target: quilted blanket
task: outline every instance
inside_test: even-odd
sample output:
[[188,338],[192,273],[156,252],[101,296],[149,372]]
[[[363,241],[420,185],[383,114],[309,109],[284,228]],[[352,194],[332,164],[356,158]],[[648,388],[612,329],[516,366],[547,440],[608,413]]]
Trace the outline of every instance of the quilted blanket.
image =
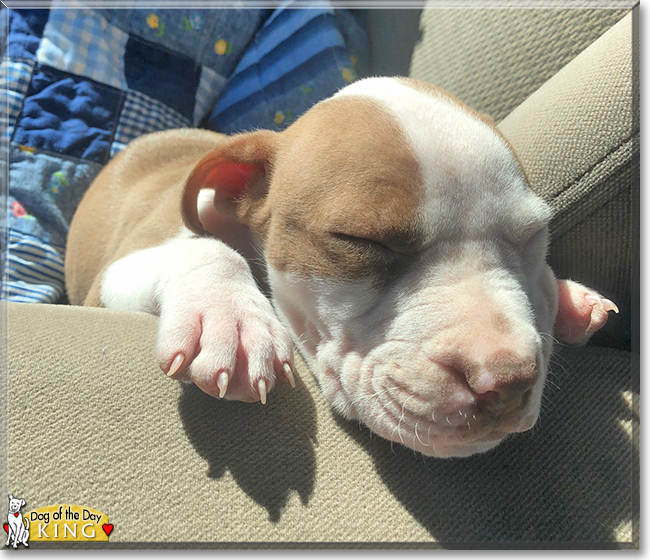
[[25,302],[55,302],[64,300],[63,264],[68,226],[82,195],[103,166],[137,136],[162,129],[201,126],[229,134],[256,128],[282,129],[315,103],[357,78],[365,52],[365,35],[348,11],[329,9],[293,9],[290,1],[273,10],[247,9],[240,1],[234,9],[68,9],[55,0],[49,10],[1,10],[0,15],[1,44],[0,85],[1,104],[0,128],[8,174],[8,227],[2,237],[4,264],[2,299]]

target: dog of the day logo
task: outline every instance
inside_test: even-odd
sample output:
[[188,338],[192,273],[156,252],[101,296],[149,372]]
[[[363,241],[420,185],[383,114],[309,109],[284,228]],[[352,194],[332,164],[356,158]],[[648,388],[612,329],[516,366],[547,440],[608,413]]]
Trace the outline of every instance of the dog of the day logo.
[[9,503],[7,523],[4,524],[4,528],[8,535],[5,546],[12,546],[17,549],[19,543],[28,548],[29,532],[29,521],[24,519],[20,510],[26,503],[24,499],[16,498],[10,494],[9,497]]
[[[15,548],[21,543],[27,546],[33,542],[108,542],[114,526],[109,520],[107,515],[97,510],[84,506],[69,504],[58,504],[35,509],[15,517],[12,508],[12,500],[22,504],[18,508],[25,504],[24,500],[15,499],[10,495],[10,508],[7,522],[4,527],[8,534],[6,546],[10,546],[10,540]],[[15,533],[12,524],[12,517],[16,520],[20,519],[24,532]],[[15,534],[21,535],[23,540],[15,540]]]

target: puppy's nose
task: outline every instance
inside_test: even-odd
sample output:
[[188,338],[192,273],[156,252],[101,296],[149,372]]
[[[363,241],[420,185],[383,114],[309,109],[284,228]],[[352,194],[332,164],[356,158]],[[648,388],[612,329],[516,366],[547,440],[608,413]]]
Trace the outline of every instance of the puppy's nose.
[[505,406],[517,406],[523,402],[539,378],[539,369],[534,352],[518,352],[509,347],[495,349],[493,345],[478,344],[475,340],[473,344],[464,344],[455,351],[441,355],[435,361],[446,368],[458,377],[464,379],[477,401],[500,407]]
[[464,374],[468,384],[473,393],[478,396],[478,401],[507,401],[518,399],[535,385],[539,377],[539,370],[535,356],[523,356],[511,350],[501,350],[488,355],[485,360],[475,361],[465,361],[462,365]]

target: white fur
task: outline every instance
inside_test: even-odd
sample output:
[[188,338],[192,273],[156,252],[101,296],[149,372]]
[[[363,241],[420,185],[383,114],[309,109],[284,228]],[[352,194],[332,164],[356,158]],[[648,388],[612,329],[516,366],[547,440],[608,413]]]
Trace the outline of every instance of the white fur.
[[[185,358],[184,366],[192,365],[181,379],[190,380],[210,394],[218,395],[217,378],[221,371],[227,371],[231,379],[225,398],[244,400],[259,400],[257,383],[264,379],[270,392],[275,382],[275,372],[281,373],[282,363],[293,364],[290,339],[275,315],[270,303],[259,290],[244,258],[217,239],[196,237],[184,228],[177,237],[163,245],[135,252],[113,263],[105,272],[101,287],[101,300],[106,307],[159,314],[160,320],[155,354],[166,371],[176,355],[182,353]],[[248,356],[248,369],[237,368],[237,351],[242,351]]]
[[[488,353],[503,347],[529,352],[537,357],[541,374],[526,409],[510,421],[508,431],[525,431],[537,421],[551,346],[550,337],[541,337],[538,332],[550,333],[555,313],[553,306],[534,284],[556,281],[547,267],[538,278],[532,277],[530,289],[536,294],[531,302],[512,276],[501,271],[485,274],[471,268],[470,257],[477,257],[476,248],[467,248],[436,266],[426,262],[423,256],[420,265],[398,280],[390,290],[382,291],[363,281],[343,282],[316,278],[308,279],[269,269],[269,279],[277,311],[294,334],[294,339],[319,383],[325,397],[338,412],[350,419],[359,419],[385,438],[404,443],[428,455],[459,456],[488,450],[499,442],[463,442],[453,436],[444,424],[436,426],[431,415],[439,414],[438,425],[448,415],[471,405],[473,399],[467,389],[449,379],[427,361],[443,347],[458,343],[467,351],[475,351],[471,342],[484,336]],[[477,327],[475,320],[481,311],[473,308],[484,303],[494,305],[512,321],[514,335],[500,339]],[[426,405],[413,406],[407,402],[409,394],[401,398],[391,387],[393,377],[426,400]],[[395,396],[399,402],[391,415],[382,396]],[[412,409],[414,421],[410,423],[400,416]],[[426,435],[414,433],[414,422],[419,422]],[[487,431],[478,427],[475,437],[487,436]],[[472,298],[478,290],[483,290],[483,301]]]
[[421,209],[423,226],[431,240],[451,232],[470,237],[483,234],[486,228],[494,229],[498,228],[515,237],[531,223],[542,225],[550,216],[550,209],[529,190],[522,172],[508,146],[493,129],[444,96],[424,93],[390,78],[371,78],[356,82],[340,90],[332,99],[344,96],[364,96],[378,103],[393,115],[408,140],[411,149],[419,164],[424,182],[426,202]]

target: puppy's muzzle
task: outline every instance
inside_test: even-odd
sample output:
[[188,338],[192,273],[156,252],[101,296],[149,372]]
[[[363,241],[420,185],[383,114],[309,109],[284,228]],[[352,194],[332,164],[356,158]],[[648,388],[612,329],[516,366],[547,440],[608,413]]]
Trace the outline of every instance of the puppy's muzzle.
[[485,358],[475,357],[471,348],[458,348],[456,352],[450,353],[442,357],[432,359],[437,366],[445,369],[449,374],[465,381],[467,386],[478,406],[487,411],[501,412],[514,411],[527,403],[533,388],[539,379],[539,368],[535,355],[526,354],[522,355],[514,350],[502,349],[489,354]]

